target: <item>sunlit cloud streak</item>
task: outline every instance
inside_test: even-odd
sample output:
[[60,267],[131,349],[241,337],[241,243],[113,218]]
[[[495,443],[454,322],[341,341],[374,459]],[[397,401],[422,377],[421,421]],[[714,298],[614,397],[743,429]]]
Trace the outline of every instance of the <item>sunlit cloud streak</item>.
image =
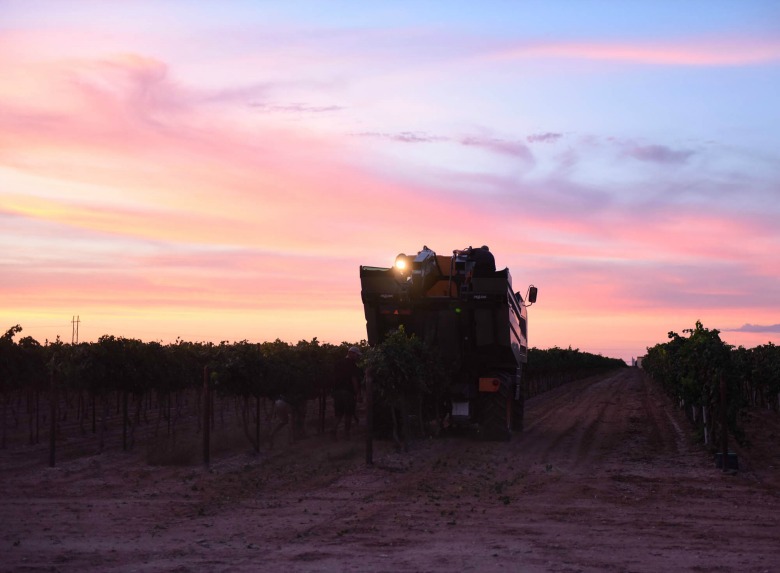
[[390,133],[368,132],[354,134],[359,137],[375,138],[404,143],[435,143],[449,141],[449,138],[441,136],[436,136],[423,133],[409,132]]
[[564,134],[558,133],[544,133],[534,134],[528,135],[526,139],[530,143],[552,143],[556,142],[562,138]]
[[694,151],[680,150],[674,150],[662,145],[649,145],[647,146],[637,146],[627,150],[626,155],[642,161],[648,161],[660,163],[684,163],[693,155]]
[[425,143],[453,143],[464,146],[482,149],[492,153],[514,157],[530,165],[534,163],[533,154],[526,144],[520,141],[515,141],[498,138],[475,135],[469,135],[458,137],[412,132],[386,133],[364,132],[355,134],[360,137],[377,138],[394,142],[418,144]]
[[780,61],[780,42],[776,37],[762,38],[735,37],[723,39],[701,38],[695,41],[617,42],[528,42],[515,46],[508,46],[493,53],[490,58],[505,59],[559,58],[608,61],[639,64],[677,66],[736,66],[773,63]]
[[491,138],[470,136],[464,138],[460,141],[463,145],[483,148],[493,152],[510,156],[519,159],[529,165],[534,164],[534,159],[533,155],[529,149],[524,143],[516,141],[509,141],[496,138]]
[[259,102],[252,102],[248,106],[260,111],[272,113],[278,112],[303,113],[307,114],[311,113],[315,114],[324,113],[337,112],[345,109],[341,106],[336,105],[322,106],[315,106],[300,102],[285,104],[275,104]]
[[745,324],[738,328],[724,328],[723,330],[727,332],[738,332],[761,333],[780,333],[780,324],[764,325]]

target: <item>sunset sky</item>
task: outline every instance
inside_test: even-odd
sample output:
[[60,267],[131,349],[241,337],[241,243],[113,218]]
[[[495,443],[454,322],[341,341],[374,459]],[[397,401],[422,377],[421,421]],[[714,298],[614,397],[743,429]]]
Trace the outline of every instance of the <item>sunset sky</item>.
[[399,252],[415,253],[425,245],[443,255],[470,245],[490,245],[500,268],[510,267],[516,291],[538,286],[540,301],[529,309],[530,345],[570,347],[628,360],[700,320],[729,343],[749,347],[780,340],[780,1],[485,1],[481,2],[241,1],[237,2],[0,0],[0,330],[21,324],[24,337],[71,342],[73,316],[79,316],[79,340],[93,341],[106,334],[156,341],[318,340],[335,343],[366,338],[359,283],[359,265],[389,266]]

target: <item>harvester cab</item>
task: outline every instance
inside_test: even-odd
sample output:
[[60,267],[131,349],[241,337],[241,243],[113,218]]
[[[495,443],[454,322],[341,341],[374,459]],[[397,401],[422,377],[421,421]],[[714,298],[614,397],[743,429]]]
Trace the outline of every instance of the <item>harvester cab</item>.
[[441,256],[425,246],[415,255],[398,254],[392,267],[360,266],[360,273],[363,302],[369,345],[378,344],[392,331],[403,325],[406,332],[417,336],[435,348],[451,375],[448,387],[449,424],[474,426],[483,436],[493,439],[508,439],[512,432],[523,429],[523,370],[527,362],[528,342],[527,307],[536,301],[537,289],[531,285],[525,298],[513,291],[511,276],[507,268],[496,270],[494,257],[487,247],[454,250],[451,256]]

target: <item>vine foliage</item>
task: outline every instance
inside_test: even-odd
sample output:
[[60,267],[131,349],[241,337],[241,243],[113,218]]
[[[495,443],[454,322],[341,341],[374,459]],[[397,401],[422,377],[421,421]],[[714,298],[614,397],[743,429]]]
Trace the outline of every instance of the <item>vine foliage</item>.
[[700,438],[709,445],[713,442],[712,437],[722,430],[720,413],[724,407],[727,430],[740,442],[744,440],[744,432],[741,426],[741,416],[749,406],[771,408],[777,411],[780,404],[780,352],[776,346],[770,343],[750,349],[742,347],[735,348],[721,340],[719,330],[705,328],[701,322],[697,321],[694,328],[683,330],[683,336],[671,331],[668,335],[668,342],[659,344],[647,349],[647,354],[642,360],[642,367],[684,408],[689,419],[696,424]]

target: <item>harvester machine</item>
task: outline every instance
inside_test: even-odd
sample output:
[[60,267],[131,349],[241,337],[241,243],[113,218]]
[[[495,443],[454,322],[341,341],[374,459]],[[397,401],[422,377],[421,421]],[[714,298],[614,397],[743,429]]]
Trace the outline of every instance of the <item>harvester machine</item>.
[[527,307],[536,301],[537,289],[530,285],[525,298],[513,289],[509,269],[496,270],[493,256],[486,247],[454,250],[451,256],[441,256],[425,246],[416,256],[399,254],[391,267],[360,266],[362,295],[369,345],[377,345],[392,331],[402,326],[407,334],[416,335],[436,350],[451,376],[447,391],[448,419],[451,426],[472,427],[486,439],[507,440],[513,432],[522,430],[524,404],[523,373],[528,353]]

